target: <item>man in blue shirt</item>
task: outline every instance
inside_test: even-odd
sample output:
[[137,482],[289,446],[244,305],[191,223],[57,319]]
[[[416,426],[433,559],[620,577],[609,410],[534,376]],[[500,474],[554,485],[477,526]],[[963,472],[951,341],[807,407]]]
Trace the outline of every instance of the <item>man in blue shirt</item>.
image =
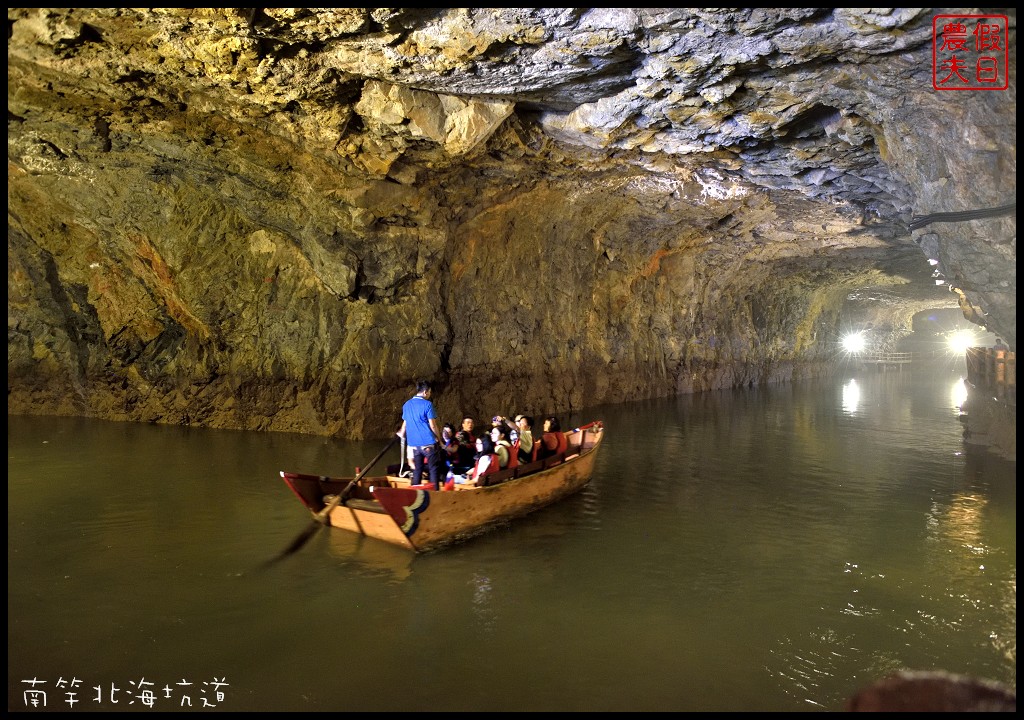
[[431,482],[435,490],[439,489],[440,465],[437,454],[442,452],[441,434],[438,428],[435,409],[430,399],[432,394],[432,384],[425,380],[417,383],[416,395],[404,403],[402,412],[403,423],[396,435],[407,440],[407,455],[413,467],[412,484],[418,485],[421,481],[424,464],[426,464]]

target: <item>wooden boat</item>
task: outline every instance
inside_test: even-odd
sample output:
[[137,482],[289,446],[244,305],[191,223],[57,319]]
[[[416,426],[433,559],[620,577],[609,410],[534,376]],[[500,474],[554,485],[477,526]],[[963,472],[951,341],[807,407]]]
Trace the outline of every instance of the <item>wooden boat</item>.
[[[438,491],[410,485],[409,479],[392,474],[354,478],[336,478],[281,471],[281,477],[317,519],[332,527],[375,538],[419,552],[432,550],[481,533],[497,523],[524,515],[579,491],[590,481],[597,452],[604,435],[603,422],[597,421],[566,433],[568,444],[564,453],[481,477],[479,485],[460,485],[453,491]],[[349,493],[339,503],[338,493]]]

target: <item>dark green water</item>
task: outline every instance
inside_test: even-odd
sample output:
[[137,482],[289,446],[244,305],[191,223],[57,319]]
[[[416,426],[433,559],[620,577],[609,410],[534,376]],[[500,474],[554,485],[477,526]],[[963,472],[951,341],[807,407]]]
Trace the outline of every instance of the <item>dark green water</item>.
[[308,514],[277,476],[280,469],[339,475],[375,456],[384,442],[350,443],[321,438],[8,416],[8,710],[24,710],[32,679],[50,711],[170,711],[211,705],[222,711],[490,710],[789,711],[838,710],[857,689],[896,669],[941,669],[1016,685],[1016,466],[964,442],[957,416],[956,374],[908,372],[850,378],[595,408],[564,424],[603,418],[608,431],[590,487],[566,501],[454,548],[421,556],[324,528],[296,555],[261,570],[311,523]]

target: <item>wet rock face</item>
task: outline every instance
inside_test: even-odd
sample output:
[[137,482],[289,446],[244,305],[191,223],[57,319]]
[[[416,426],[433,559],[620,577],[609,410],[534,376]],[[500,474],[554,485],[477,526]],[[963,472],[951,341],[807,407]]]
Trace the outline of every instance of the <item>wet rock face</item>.
[[8,9],[8,352],[9,410],[367,437],[392,429],[417,377],[436,379],[443,416],[565,412],[599,403],[782,380],[827,370],[842,324],[854,315],[902,331],[916,310],[955,305],[1015,346],[1015,213],[908,229],[914,216],[996,207],[1015,200],[1015,15],[1010,15],[1010,88],[1005,91],[943,92],[932,89],[932,13],[916,9],[805,9],[690,11],[674,9]]

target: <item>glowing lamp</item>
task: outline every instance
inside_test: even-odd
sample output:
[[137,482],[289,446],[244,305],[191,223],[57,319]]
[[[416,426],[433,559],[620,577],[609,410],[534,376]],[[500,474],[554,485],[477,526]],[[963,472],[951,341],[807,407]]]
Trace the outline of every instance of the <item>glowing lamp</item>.
[[948,336],[947,341],[950,350],[958,354],[963,354],[970,347],[976,344],[974,334],[969,330],[958,330]]
[[850,353],[858,353],[863,351],[866,346],[866,340],[863,331],[846,335],[842,340],[842,345],[845,350]]

